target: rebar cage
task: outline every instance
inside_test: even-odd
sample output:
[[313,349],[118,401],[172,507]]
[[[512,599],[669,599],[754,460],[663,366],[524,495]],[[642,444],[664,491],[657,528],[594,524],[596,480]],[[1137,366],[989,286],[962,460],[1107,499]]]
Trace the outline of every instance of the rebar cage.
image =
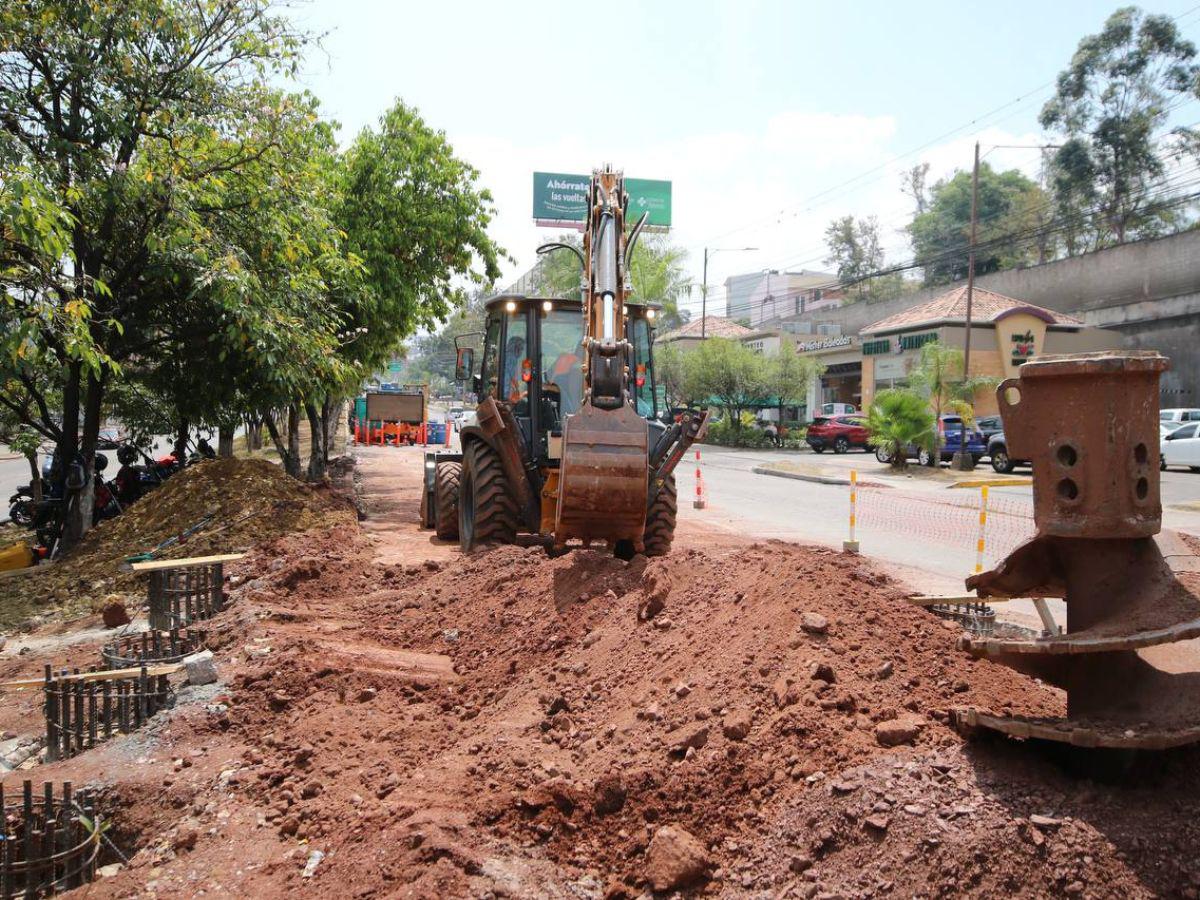
[[88,792],[75,794],[71,782],[64,782],[58,795],[55,783],[45,782],[40,793],[34,793],[32,781],[25,780],[18,795],[6,794],[4,785],[0,784],[0,877],[0,898],[30,898],[47,896],[81,886],[94,878],[100,853],[103,826]]
[[215,563],[158,569],[150,572],[149,593],[149,625],[152,630],[163,631],[184,627],[195,621],[208,618],[221,610],[223,605],[223,563]]

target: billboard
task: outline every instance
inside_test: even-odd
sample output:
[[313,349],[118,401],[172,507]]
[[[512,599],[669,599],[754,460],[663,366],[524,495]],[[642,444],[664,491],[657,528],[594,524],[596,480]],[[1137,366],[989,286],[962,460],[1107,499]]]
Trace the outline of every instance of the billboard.
[[[535,172],[533,176],[533,218],[542,221],[581,223],[587,220],[587,196],[591,176],[556,173]],[[671,181],[625,178],[625,188],[630,197],[629,220],[630,225],[645,212],[650,212],[646,225],[664,228],[671,226],[671,208],[672,186]]]

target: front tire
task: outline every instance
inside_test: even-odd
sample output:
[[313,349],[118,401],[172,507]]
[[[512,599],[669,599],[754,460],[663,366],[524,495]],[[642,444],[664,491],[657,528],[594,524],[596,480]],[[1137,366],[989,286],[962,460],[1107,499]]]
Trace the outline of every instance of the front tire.
[[843,454],[847,452],[849,448],[849,442],[845,437],[839,436],[834,443],[834,452],[837,454]]
[[648,511],[643,539],[645,556],[653,557],[666,555],[670,550],[675,529],[677,513],[677,491],[674,473],[668,475]]
[[824,452],[825,448],[821,445],[814,445],[812,448],[815,453],[819,454]]
[[487,544],[511,544],[515,542],[518,520],[516,505],[508,490],[507,481],[498,455],[494,449],[482,441],[473,439],[465,449],[458,498],[458,536],[462,552],[470,553]]
[[885,464],[891,464],[891,457],[883,447],[878,447],[875,452],[875,457],[878,462]]
[[450,541],[459,539],[459,498],[462,464],[450,461],[437,463],[435,475],[434,496],[434,521],[435,533],[439,539]]
[[991,455],[991,464],[995,472],[999,474],[1008,474],[1012,472],[1015,466],[1005,449],[995,449]]
[[918,461],[919,465],[927,467],[932,467],[936,465],[935,457],[928,451],[922,448],[918,453]]

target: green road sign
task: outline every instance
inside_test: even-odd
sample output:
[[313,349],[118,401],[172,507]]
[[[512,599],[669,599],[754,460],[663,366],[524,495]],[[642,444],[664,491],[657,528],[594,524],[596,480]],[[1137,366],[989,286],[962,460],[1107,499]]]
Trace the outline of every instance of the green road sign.
[[[587,194],[591,177],[584,175],[535,172],[533,178],[533,219],[583,223],[587,218]],[[630,225],[644,212],[649,212],[648,225],[668,228],[671,224],[671,198],[672,186],[670,181],[625,178],[625,187],[630,197],[629,219]]]

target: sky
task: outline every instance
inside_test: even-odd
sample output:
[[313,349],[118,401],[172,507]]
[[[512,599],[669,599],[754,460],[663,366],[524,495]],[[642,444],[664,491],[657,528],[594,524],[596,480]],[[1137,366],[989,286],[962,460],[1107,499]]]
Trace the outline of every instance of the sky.
[[[429,125],[445,132],[457,155],[473,164],[497,204],[491,234],[513,259],[504,263],[504,285],[534,264],[536,246],[554,233],[533,225],[532,172],[583,173],[608,162],[632,176],[673,182],[673,241],[686,249],[688,269],[699,286],[704,250],[709,247],[709,303],[719,311],[726,276],[766,269],[825,270],[824,228],[839,215],[878,216],[891,262],[911,254],[902,229],[912,216],[912,201],[899,190],[901,170],[928,161],[931,181],[970,167],[976,139],[988,164],[1038,175],[1038,150],[998,148],[1049,141],[1036,122],[1038,113],[1082,37],[1096,32],[1118,4],[1115,0],[1008,0],[1002,4],[960,0],[809,2],[606,0],[605,4],[404,0],[309,0],[294,12],[298,23],[323,36],[320,49],[311,51],[298,81],[320,98],[328,116],[340,122],[345,143],[399,98],[419,111]],[[1176,17],[1183,34],[1200,44],[1200,8],[1194,0],[1157,0],[1142,8]],[[1176,110],[1182,125],[1200,120],[1200,102]],[[699,313],[699,287],[684,307]]]

